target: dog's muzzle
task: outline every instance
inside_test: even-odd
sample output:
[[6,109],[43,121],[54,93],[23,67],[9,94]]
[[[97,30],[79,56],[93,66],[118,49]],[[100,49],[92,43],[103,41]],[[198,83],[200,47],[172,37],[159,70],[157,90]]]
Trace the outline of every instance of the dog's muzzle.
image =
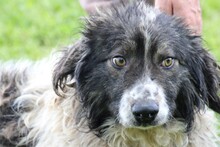
[[142,127],[147,128],[147,127],[160,125],[166,123],[169,113],[169,107],[167,104],[163,88],[152,80],[146,80],[148,81],[135,83],[132,87],[123,92],[122,98],[120,102],[119,113],[119,120],[122,125],[126,127]]

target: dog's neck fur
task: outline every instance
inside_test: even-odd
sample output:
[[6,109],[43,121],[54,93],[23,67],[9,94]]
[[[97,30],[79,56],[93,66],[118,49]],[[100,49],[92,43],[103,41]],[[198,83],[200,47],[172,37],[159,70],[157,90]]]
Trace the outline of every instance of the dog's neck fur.
[[118,146],[116,147],[123,146],[127,146],[142,147],[149,146],[153,147],[164,146],[187,146],[188,142],[188,138],[187,134],[183,132],[185,128],[183,123],[179,122],[175,122],[170,124],[166,126],[162,126],[150,128],[145,130],[134,128],[125,128],[121,126],[111,127],[107,130],[106,136],[104,136],[107,141],[109,146]]
[[[187,126],[183,123],[179,121],[175,120],[171,122],[165,126],[153,127],[149,129],[145,130],[143,130],[135,128],[124,128],[121,126],[115,126],[109,127],[109,128],[104,136],[104,140],[107,140],[107,144],[112,147],[118,147],[122,146],[131,147],[143,147],[147,146],[156,147],[174,147],[178,146],[185,147],[197,147],[195,146],[199,144],[202,146],[216,146],[216,142],[219,142],[218,137],[214,135],[215,133],[213,132],[214,128],[213,123],[209,121],[212,120],[214,115],[211,112],[207,111],[205,115],[198,114],[196,115],[195,126],[193,126],[192,131],[189,133],[185,132]],[[210,131],[214,133],[210,137]],[[214,143],[213,140],[217,140]],[[108,122],[111,123],[111,121]]]

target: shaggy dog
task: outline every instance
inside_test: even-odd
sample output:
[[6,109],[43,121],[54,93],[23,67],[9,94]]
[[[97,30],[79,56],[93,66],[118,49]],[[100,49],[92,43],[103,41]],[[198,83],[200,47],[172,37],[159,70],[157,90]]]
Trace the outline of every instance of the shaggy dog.
[[217,94],[219,87],[219,79],[218,66],[211,56],[201,45],[201,37],[192,35],[180,19],[162,13],[141,1],[137,1],[126,4],[119,4],[106,11],[98,12],[87,19],[81,40],[70,46],[60,53],[56,53],[49,58],[35,63],[28,61],[2,63],[0,67],[0,147],[7,147],[16,146],[55,147],[141,147],[199,147],[214,147],[219,145],[215,118],[213,111],[220,113],[220,100]]

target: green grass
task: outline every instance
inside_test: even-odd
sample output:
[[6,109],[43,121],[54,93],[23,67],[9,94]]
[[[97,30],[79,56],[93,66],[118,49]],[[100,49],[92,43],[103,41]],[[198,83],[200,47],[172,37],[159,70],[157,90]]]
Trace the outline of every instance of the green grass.
[[51,1],[39,0],[16,0],[14,1],[0,1],[0,59],[5,60],[13,58],[25,58],[38,59],[49,54],[50,50],[54,48],[59,48],[67,44],[71,43],[74,39],[79,37],[80,26],[80,17],[85,14],[81,8],[77,0],[55,0]]
[[217,59],[220,60],[220,28],[219,30],[220,22],[220,1],[218,0],[201,0],[202,9],[203,13],[203,37],[208,48]]

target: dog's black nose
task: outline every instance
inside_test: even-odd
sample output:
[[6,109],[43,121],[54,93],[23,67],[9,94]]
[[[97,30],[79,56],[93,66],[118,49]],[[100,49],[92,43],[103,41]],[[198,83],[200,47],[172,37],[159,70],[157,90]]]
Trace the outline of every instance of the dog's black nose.
[[135,103],[132,107],[132,112],[137,122],[143,125],[151,123],[155,118],[159,111],[159,107],[157,103],[156,102],[152,100],[148,100],[148,101],[143,103],[139,102]]

